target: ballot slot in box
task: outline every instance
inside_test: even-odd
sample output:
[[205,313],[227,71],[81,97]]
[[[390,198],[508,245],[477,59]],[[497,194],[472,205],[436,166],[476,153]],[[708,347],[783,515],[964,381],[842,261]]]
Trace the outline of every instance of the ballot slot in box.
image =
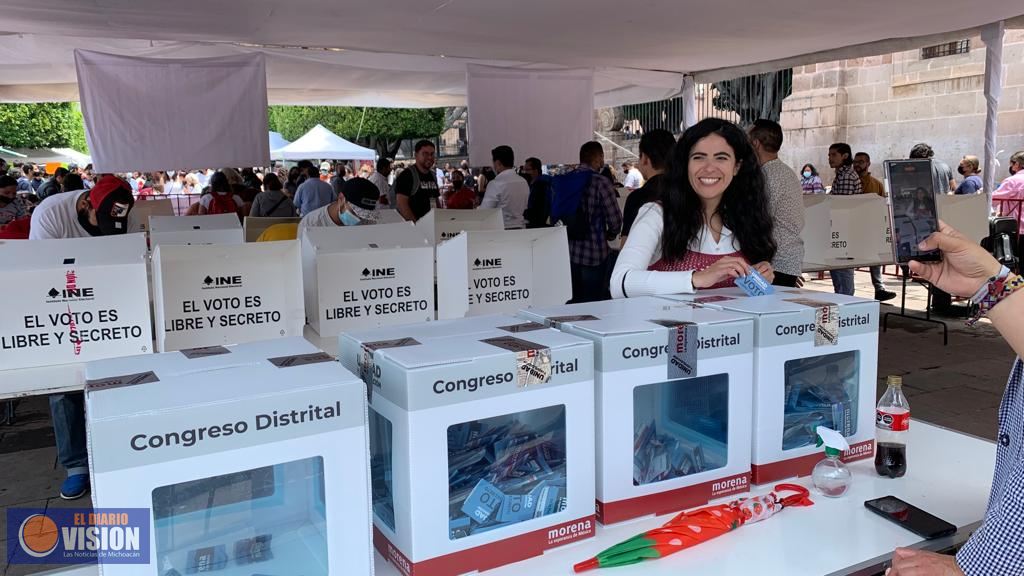
[[662,514],[705,504],[710,500],[747,491],[750,487],[752,406],[753,322],[749,317],[678,303],[667,308],[640,299],[627,310],[620,301],[592,303],[528,310],[522,316],[556,326],[559,330],[593,341],[595,348],[596,421],[596,506],[599,522],[611,524],[654,514]]
[[46,240],[0,242],[0,266],[11,289],[6,297],[8,312],[0,316],[0,373],[7,370],[84,362],[89,360],[152,352],[152,335],[146,264],[146,241],[142,233],[115,236]]
[[243,230],[237,215],[233,214],[226,214],[187,216],[151,216],[149,220],[150,224],[150,245],[154,248],[161,244],[207,245],[214,244],[240,244],[244,242]]
[[515,314],[522,308],[559,305],[572,299],[572,291],[567,238],[564,226],[542,229],[464,232],[437,246],[438,319],[455,318],[488,314]]
[[223,245],[157,245],[152,258],[157,351],[161,352],[205,346],[232,344],[289,336],[301,336],[305,322],[300,247],[296,241]]
[[301,238],[302,270],[306,314],[309,325],[321,336],[333,336],[342,331],[433,320],[435,316],[433,270],[433,249],[411,223],[384,225],[305,229]]
[[755,484],[766,484],[790,477],[809,475],[822,454],[816,443],[816,427],[830,427],[845,436],[851,447],[841,455],[845,462],[873,457],[878,343],[879,302],[849,296],[790,288],[777,288],[773,295],[749,297],[735,288],[703,291],[689,295],[664,296],[668,299],[689,301],[701,306],[753,317],[755,329],[752,478]]
[[316,574],[372,573],[372,561],[365,393],[361,382],[322,352],[307,352],[309,346],[278,340],[270,348],[262,343],[237,346],[231,353],[206,355],[198,365],[178,351],[123,362],[107,361],[98,366],[87,365],[86,406],[93,507],[143,508],[150,511],[148,566],[103,563],[103,575],[134,575],[143,572],[190,574],[214,570],[226,576],[287,573]]
[[404,573],[426,576],[482,571],[541,554],[544,550],[593,536],[595,530],[593,505],[594,475],[593,402],[593,346],[586,340],[536,325],[533,331],[515,333],[501,328],[432,339],[406,337],[385,345],[391,330],[364,336],[375,341],[362,362],[362,375],[370,394],[370,432],[375,544],[379,552]]

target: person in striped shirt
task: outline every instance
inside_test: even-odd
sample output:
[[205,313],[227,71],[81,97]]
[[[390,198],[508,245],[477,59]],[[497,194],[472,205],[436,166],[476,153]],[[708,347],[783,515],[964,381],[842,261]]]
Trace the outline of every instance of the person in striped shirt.
[[[830,146],[828,154],[829,166],[835,170],[835,177],[829,194],[837,195],[851,195],[863,193],[862,183],[853,166],[853,156],[851,147],[845,143],[835,143]],[[851,268],[839,270],[831,270],[830,275],[836,293],[853,296],[855,291],[854,276],[854,270]]]

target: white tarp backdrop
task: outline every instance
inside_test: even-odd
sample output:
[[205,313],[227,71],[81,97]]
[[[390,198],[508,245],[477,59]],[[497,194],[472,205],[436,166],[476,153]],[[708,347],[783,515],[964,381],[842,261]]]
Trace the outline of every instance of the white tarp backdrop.
[[188,169],[215,166],[269,166],[269,151],[265,60],[262,54],[245,54],[226,57],[189,59],[163,59],[131,57],[76,50],[75,61],[87,140],[96,172],[113,172]]
[[[51,101],[75,99],[72,50],[76,48],[147,57],[201,57],[253,52],[266,53],[271,103],[428,107],[464,105],[466,64],[524,68],[594,68],[596,106],[611,106],[660,99],[678,93],[683,73],[694,73],[698,83],[802,64],[897,51],[978,35],[980,26],[1024,15],[1020,0],[985,0],[965,10],[960,3],[929,0],[862,0],[853,19],[846,5],[792,0],[753,3],[748,0],[654,0],[642,4],[627,0],[566,1],[520,0],[513,11],[497,0],[347,0],[341,3],[331,0],[177,0],[111,0],[83,3],[79,0],[4,0],[0,29],[0,101]],[[361,14],[414,14],[405,19],[352,17]]]
[[517,154],[517,164],[529,156],[539,157],[545,164],[573,164],[577,162],[580,143],[593,139],[593,71],[584,69],[549,72],[532,71],[469,65],[467,76],[469,162],[474,166],[491,165],[491,150],[500,145],[510,145]]

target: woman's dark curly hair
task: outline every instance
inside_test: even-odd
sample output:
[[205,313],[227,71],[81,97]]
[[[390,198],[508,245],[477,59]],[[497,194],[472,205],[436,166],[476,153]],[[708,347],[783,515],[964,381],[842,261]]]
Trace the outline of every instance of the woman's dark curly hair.
[[730,145],[739,164],[739,170],[725,191],[716,211],[727,228],[732,231],[744,257],[752,264],[772,260],[777,248],[772,236],[773,226],[764,179],[755,154],[745,133],[732,122],[716,118],[708,118],[687,129],[673,148],[669,161],[662,202],[664,227],[662,239],[663,255],[669,258],[681,258],[688,250],[689,244],[698,239],[705,222],[702,202],[689,181],[688,170],[689,154],[697,142],[711,134],[718,134]]

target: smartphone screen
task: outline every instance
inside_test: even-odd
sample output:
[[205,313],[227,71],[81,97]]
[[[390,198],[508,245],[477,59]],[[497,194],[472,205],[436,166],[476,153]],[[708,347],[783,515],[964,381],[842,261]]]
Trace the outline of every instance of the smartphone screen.
[[905,264],[911,260],[926,261],[939,261],[941,257],[938,251],[921,252],[918,248],[918,244],[938,230],[938,218],[931,165],[931,160],[896,160],[886,161],[885,167],[890,189],[890,218],[895,259],[898,264]]
[[865,506],[870,510],[900,525],[926,539],[931,539],[949,535],[957,531],[955,526],[941,519],[903,501],[893,496],[886,496],[881,498],[866,501]]

